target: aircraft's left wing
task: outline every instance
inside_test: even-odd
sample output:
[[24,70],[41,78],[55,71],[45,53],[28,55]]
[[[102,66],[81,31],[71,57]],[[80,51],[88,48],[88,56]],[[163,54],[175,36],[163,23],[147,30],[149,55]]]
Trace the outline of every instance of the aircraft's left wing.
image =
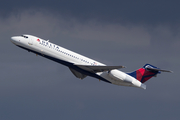
[[96,73],[97,72],[101,72],[110,71],[114,69],[126,68],[123,66],[97,66],[83,65],[75,65],[78,67],[84,70],[86,70],[90,72]]
[[77,78],[83,79],[88,75],[85,75],[71,68],[69,68],[71,71]]

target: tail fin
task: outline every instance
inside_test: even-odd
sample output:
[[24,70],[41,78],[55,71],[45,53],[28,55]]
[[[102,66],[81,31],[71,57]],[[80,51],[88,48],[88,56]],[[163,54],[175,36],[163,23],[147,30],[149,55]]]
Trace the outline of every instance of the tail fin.
[[173,71],[163,70],[158,68],[152,65],[148,64],[145,65],[141,68],[131,73],[128,73],[129,75],[135,78],[141,82],[142,83],[146,82],[148,80],[154,76],[156,76],[156,75],[161,73],[162,72],[171,72]]

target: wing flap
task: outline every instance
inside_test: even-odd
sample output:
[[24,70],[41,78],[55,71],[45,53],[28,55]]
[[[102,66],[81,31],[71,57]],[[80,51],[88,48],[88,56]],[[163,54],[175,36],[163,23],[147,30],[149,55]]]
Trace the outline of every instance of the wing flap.
[[83,65],[75,65],[78,67],[84,70],[86,70],[90,72],[96,73],[97,72],[101,72],[110,71],[114,69],[126,68],[123,66],[97,66]]

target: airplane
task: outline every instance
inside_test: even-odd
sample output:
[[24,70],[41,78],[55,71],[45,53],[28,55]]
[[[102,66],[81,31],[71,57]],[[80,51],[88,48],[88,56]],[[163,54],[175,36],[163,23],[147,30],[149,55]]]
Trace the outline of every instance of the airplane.
[[24,34],[25,35],[11,37],[11,42],[17,46],[28,51],[36,54],[66,66],[69,67],[70,71],[78,78],[83,80],[86,76],[90,76],[96,78],[105,82],[117,85],[135,87],[139,88],[146,89],[146,85],[144,83],[151,78],[162,72],[172,72],[172,71],[160,69],[150,64],[146,64],[141,68],[132,72],[128,73],[123,72],[117,69],[124,68],[126,67],[122,66],[108,66],[104,64],[79,54],[71,51],[53,43],[52,43],[48,40],[44,40],[38,37]]

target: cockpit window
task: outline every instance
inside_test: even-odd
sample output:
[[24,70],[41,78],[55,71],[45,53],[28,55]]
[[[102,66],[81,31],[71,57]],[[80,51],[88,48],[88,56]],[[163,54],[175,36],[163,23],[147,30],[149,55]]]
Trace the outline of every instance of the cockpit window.
[[23,36],[21,37],[28,38],[28,37],[24,35],[20,35]]

